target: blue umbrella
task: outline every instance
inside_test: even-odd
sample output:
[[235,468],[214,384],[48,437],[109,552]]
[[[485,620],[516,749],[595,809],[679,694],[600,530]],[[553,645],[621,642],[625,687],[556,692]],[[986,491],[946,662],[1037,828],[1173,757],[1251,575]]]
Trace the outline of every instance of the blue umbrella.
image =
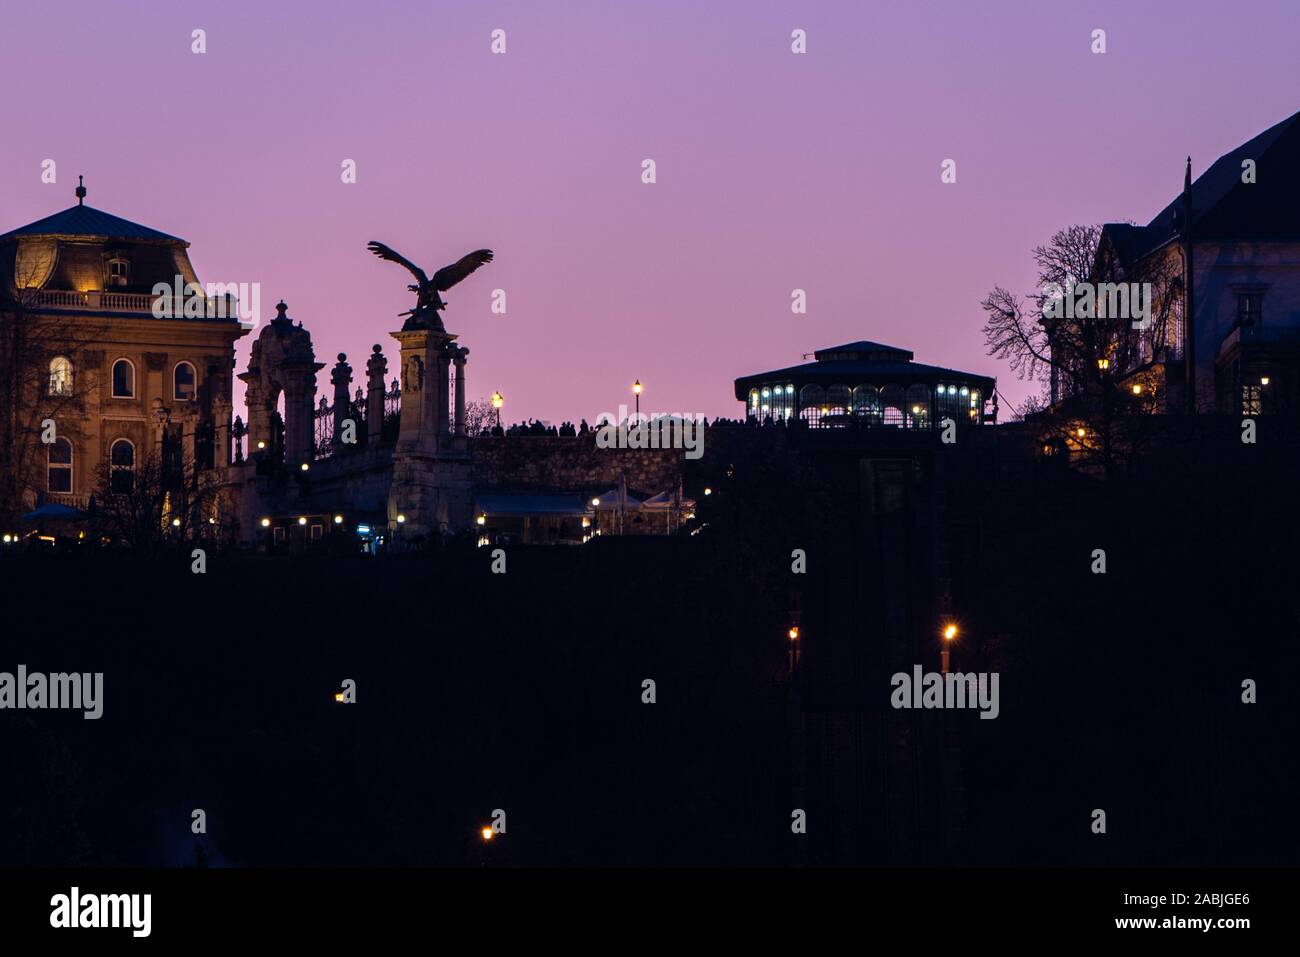
[[22,521],[29,522],[71,520],[77,520],[86,518],[88,513],[78,508],[58,503],[47,503],[22,516]]

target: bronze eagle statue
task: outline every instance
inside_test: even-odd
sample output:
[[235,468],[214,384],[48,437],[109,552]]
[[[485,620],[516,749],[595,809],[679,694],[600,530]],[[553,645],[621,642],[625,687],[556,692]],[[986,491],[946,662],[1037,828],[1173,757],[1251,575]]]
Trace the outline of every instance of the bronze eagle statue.
[[486,249],[477,250],[466,255],[454,263],[437,270],[431,278],[419,267],[383,243],[371,240],[366,247],[377,257],[402,265],[416,277],[418,283],[409,285],[408,289],[418,294],[415,308],[401,314],[409,317],[404,328],[442,327],[441,320],[437,313],[447,306],[439,294],[462,281],[483,265],[493,260],[493,251]]

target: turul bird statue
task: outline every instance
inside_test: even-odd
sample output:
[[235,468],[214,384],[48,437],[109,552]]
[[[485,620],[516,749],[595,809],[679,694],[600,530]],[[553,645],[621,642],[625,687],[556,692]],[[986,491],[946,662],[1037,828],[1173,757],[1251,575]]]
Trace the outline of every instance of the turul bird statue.
[[438,313],[448,305],[439,295],[463,280],[483,265],[493,260],[493,251],[486,249],[477,250],[466,255],[454,263],[437,270],[431,278],[420,268],[385,244],[372,240],[367,246],[372,253],[382,259],[397,263],[403,266],[415,276],[417,283],[409,285],[408,289],[417,294],[417,303],[413,309],[400,314],[409,317],[403,327],[404,330],[430,328],[442,330],[442,321]]

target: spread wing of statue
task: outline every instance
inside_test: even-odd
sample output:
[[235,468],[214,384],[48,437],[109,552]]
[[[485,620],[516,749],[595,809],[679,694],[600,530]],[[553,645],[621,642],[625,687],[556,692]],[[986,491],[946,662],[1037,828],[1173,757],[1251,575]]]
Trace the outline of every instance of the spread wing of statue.
[[437,314],[447,305],[438,293],[449,289],[463,280],[483,265],[493,260],[492,250],[484,249],[471,252],[454,263],[437,270],[431,278],[419,267],[383,243],[372,241],[366,246],[372,253],[382,259],[397,263],[403,266],[415,276],[417,283],[407,287],[418,295],[415,308],[401,314],[409,317],[403,329],[428,328],[442,329],[441,317]]

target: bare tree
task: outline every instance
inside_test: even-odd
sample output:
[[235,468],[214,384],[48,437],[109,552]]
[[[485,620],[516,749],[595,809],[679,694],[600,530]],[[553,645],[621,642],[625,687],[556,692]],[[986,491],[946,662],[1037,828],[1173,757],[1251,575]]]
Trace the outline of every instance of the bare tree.
[[[1020,378],[1042,382],[1047,394],[1040,408],[1026,416],[1043,428],[1045,445],[1081,464],[1098,466],[1108,473],[1131,466],[1140,448],[1158,431],[1152,414],[1158,410],[1154,370],[1175,337],[1182,300],[1181,273],[1177,259],[1159,252],[1125,268],[1096,225],[1074,225],[1061,230],[1033,251],[1040,287],[1023,298],[998,285],[980,302],[986,318],[983,329],[989,354],[1007,361]],[[1128,292],[1136,284],[1149,286],[1148,314],[1135,323]],[[1074,309],[1076,294],[1086,308]]]
[[110,461],[101,462],[97,469],[95,521],[99,533],[145,557],[155,555],[169,545],[198,542],[217,544],[233,538],[233,510],[223,501],[223,488],[215,471],[195,470],[193,461],[182,455],[177,442],[169,441],[161,447],[155,445],[131,467],[116,466]]
[[465,408],[465,428],[466,434],[473,436],[490,429],[496,425],[496,411],[489,400],[483,399],[467,401]]

